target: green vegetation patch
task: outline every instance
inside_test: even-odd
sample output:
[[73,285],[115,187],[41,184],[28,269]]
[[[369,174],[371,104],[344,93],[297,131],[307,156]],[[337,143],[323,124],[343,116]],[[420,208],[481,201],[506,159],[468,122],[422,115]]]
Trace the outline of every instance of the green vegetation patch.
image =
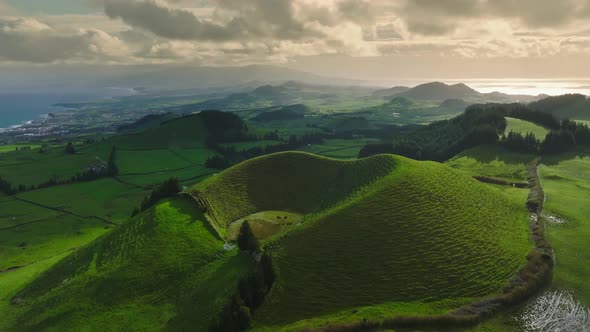
[[557,264],[554,271],[553,285],[557,287],[574,290],[576,294],[586,305],[590,305],[590,286],[587,281],[590,274],[590,265],[585,263],[590,261],[590,253],[587,249],[588,241],[590,237],[590,207],[588,203],[590,199],[590,149],[581,149],[576,151],[549,157],[544,157],[540,169],[540,176],[547,200],[545,204],[545,213],[558,219],[548,221],[547,235],[555,251]]
[[526,181],[526,164],[535,158],[533,155],[518,153],[510,151],[502,147],[495,145],[484,145],[465,150],[445,163],[452,168],[462,171],[472,176],[485,176],[498,178],[513,181]]
[[353,139],[327,139],[321,144],[313,144],[302,148],[301,151],[321,155],[327,157],[338,159],[352,159],[357,157],[361,149],[367,144],[378,141],[377,139],[365,138],[357,138]]
[[507,134],[511,131],[525,135],[528,133],[533,133],[537,139],[542,140],[544,139],[546,135],[549,131],[545,128],[531,122],[514,118],[506,117],[507,123],[507,127],[505,131]]
[[0,271],[12,268],[18,268],[39,262],[73,250],[88,243],[106,232],[110,228],[100,221],[95,219],[84,219],[65,214],[62,214],[31,222],[26,222],[7,229],[0,230]]
[[[223,234],[232,221],[260,211],[275,210],[296,212],[305,215],[304,223],[266,245],[273,253],[273,263],[278,274],[277,280],[265,302],[255,315],[256,327],[276,328],[314,317],[336,315],[382,304],[397,302],[398,314],[430,314],[433,308],[427,304],[436,301],[465,301],[500,291],[524,262],[531,245],[528,233],[528,215],[524,206],[502,192],[438,163],[413,161],[405,158],[385,155],[354,161],[339,161],[302,153],[288,152],[261,157],[238,165],[194,187],[191,192],[200,199],[205,199],[214,224]],[[384,311],[381,318],[393,316],[396,310]],[[404,311],[404,302],[418,309]],[[438,310],[451,310],[451,305]]]
[[31,145],[23,145],[17,144],[19,145],[0,145],[0,154],[3,153],[14,152],[12,151],[26,150],[39,148],[40,146],[35,144]]
[[56,209],[69,212],[84,217],[98,217],[112,222],[119,223],[125,221],[133,210],[145,196],[146,191],[142,189],[122,183],[110,178],[104,178],[96,181],[57,186],[23,193],[16,196],[20,199],[28,201],[42,206],[49,210]]
[[245,216],[262,211],[283,211],[304,214],[333,206],[362,187],[387,174],[395,167],[395,160],[382,156],[353,161],[340,161],[298,152],[287,152],[274,154],[253,159],[240,164],[216,176],[213,176],[193,187],[190,191],[196,196],[205,197],[210,204],[208,212],[213,219],[213,225],[223,236],[229,224]]
[[169,150],[118,150],[117,156],[117,160],[116,160],[120,175],[148,173],[159,171],[166,171],[180,169],[190,166],[191,164],[182,157]]
[[303,216],[298,214],[281,211],[264,211],[256,213],[244,217],[230,224],[228,228],[228,233],[227,237],[229,241],[234,241],[238,238],[239,232],[243,222],[248,221],[254,235],[259,239],[265,239],[275,234],[288,227],[299,223],[303,220]]
[[67,257],[15,295],[12,300],[20,304],[11,306],[11,312],[18,328],[34,330],[49,328],[55,329],[116,330],[125,325],[137,330],[157,330],[161,329],[206,331],[211,321],[221,309],[235,289],[238,279],[250,270],[251,262],[249,258],[238,254],[236,250],[228,252],[223,249],[224,243],[213,236],[204,220],[200,211],[191,199],[180,197],[163,202],[126,223],[89,245]]

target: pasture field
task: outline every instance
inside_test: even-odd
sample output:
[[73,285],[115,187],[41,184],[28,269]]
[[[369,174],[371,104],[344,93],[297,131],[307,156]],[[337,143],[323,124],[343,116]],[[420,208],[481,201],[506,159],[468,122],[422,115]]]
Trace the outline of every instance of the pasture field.
[[74,154],[65,154],[63,146],[50,148],[44,153],[39,153],[38,149],[34,150],[20,151],[0,155],[0,176],[11,183],[15,186],[22,185],[28,186],[37,185],[44,183],[51,179],[62,181],[67,180],[90,167],[101,164],[101,160],[107,160],[111,147],[109,144],[99,144],[77,146],[78,152]]
[[10,145],[0,145],[0,154],[5,153],[13,152],[23,148],[28,149],[35,149],[40,147],[40,145],[35,144],[27,145],[22,145],[20,144],[16,145],[12,145],[8,144]]
[[218,170],[209,169],[202,166],[190,166],[188,167],[176,170],[164,171],[159,171],[142,174],[126,175],[118,176],[118,179],[127,184],[145,188],[149,188],[161,183],[171,178],[178,178],[183,185],[191,185],[199,181],[216,172]]
[[72,252],[66,252],[24,267],[16,270],[0,273],[0,330],[5,331],[15,330],[16,318],[14,314],[13,307],[10,303],[12,298],[16,295],[17,291],[38,277],[52,266],[71,253]]
[[102,218],[115,223],[121,223],[127,220],[132,211],[141,201],[146,195],[148,191],[118,182],[110,178],[105,178],[90,182],[85,182],[52,187],[40,190],[31,191],[17,195],[16,198],[24,200],[50,208],[62,210],[83,217],[95,217]]
[[119,150],[117,154],[116,161],[120,176],[125,175],[147,173],[180,169],[190,166],[192,163],[186,160],[172,151],[167,149],[165,150]]
[[396,311],[400,314],[423,314],[445,312],[465,302],[500,291],[524,262],[531,245],[528,233],[528,215],[524,206],[497,189],[492,188],[438,163],[412,161],[406,158],[384,155],[353,161],[339,161],[301,153],[289,152],[257,158],[234,167],[195,186],[192,193],[207,200],[216,228],[223,237],[230,222],[259,211],[274,210],[305,214],[304,223],[266,244],[273,254],[273,263],[278,274],[275,286],[255,316],[255,327],[270,330],[317,317],[331,321],[346,316],[360,320],[364,317],[351,312],[357,310],[386,318]]
[[281,143],[280,141],[264,140],[260,140],[262,141],[242,142],[225,143],[219,144],[223,147],[234,147],[236,151],[246,150],[257,147],[264,148],[271,145],[276,145]]
[[590,149],[580,149],[579,150],[554,156],[543,157],[540,173],[542,183],[547,199],[545,206],[545,213],[560,218],[555,222],[548,222],[547,234],[556,253],[556,265],[553,280],[553,285],[558,288],[574,290],[575,296],[590,307],[590,285],[587,280],[590,273],[590,265],[585,262],[590,262],[590,253],[587,249],[590,232],[590,189]]
[[239,255],[237,250],[224,251],[224,242],[215,238],[203,220],[201,212],[190,198],[179,197],[164,201],[59,262],[39,278],[17,292],[15,296],[23,301],[24,305],[11,307],[5,315],[20,328],[39,330],[49,327],[56,329],[72,329],[109,330],[127,326],[140,330],[164,329],[206,331],[212,320],[233,292],[239,278],[250,270],[251,262],[247,256]]
[[[22,224],[9,229],[0,229],[0,271],[30,265],[71,251],[88,243],[108,231],[109,227],[97,219],[85,219],[67,215],[58,215],[49,217],[37,222]],[[13,273],[9,271],[4,273]]]
[[528,133],[533,133],[538,140],[543,141],[546,135],[550,131],[545,128],[534,123],[527,121],[519,119],[514,118],[506,117],[507,123],[508,125],[505,131],[506,134],[512,131],[525,135]]
[[529,155],[510,151],[502,147],[494,145],[484,145],[466,150],[447,161],[446,165],[472,176],[485,176],[520,182],[526,182],[526,164],[534,159],[535,155]]
[[306,152],[321,155],[327,157],[339,159],[352,159],[357,157],[361,149],[368,143],[378,141],[377,139],[365,138],[358,138],[356,139],[327,139],[321,144],[313,144],[302,148],[299,150]]

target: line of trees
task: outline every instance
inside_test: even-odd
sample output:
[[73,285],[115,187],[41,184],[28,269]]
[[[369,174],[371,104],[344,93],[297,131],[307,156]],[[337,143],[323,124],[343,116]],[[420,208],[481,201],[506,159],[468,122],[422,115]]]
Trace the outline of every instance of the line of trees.
[[221,169],[225,169],[233,165],[243,161],[249,159],[268,154],[298,149],[309,144],[322,144],[325,135],[321,133],[311,133],[300,136],[291,135],[288,141],[264,147],[255,147],[238,151],[232,146],[224,147],[219,145],[214,149],[220,154],[211,157],[206,160],[205,165],[208,168]]
[[[438,121],[407,134],[394,138],[392,142],[371,143],[362,148],[358,156],[361,158],[383,153],[391,153],[419,160],[445,161],[464,150],[482,144],[499,144],[513,151],[524,153],[535,153],[549,154],[563,152],[577,145],[590,145],[590,131],[587,125],[569,120],[560,121],[552,114],[534,110],[524,105],[516,103],[512,104],[492,104],[472,105],[461,115],[449,120]],[[531,133],[524,134],[512,132],[505,134],[507,125],[505,117],[511,117],[535,123],[550,130],[546,137],[538,139]]]
[[543,141],[538,140],[531,132],[524,135],[520,133],[511,132],[507,135],[503,135],[500,140],[501,145],[513,151],[525,153],[530,153],[535,154],[539,153],[544,154],[555,154],[567,151],[578,145],[583,145],[590,146],[590,130],[587,125],[570,120],[563,120],[558,127],[552,130],[544,137]]
[[107,161],[105,164],[95,165],[65,180],[59,180],[55,178],[52,178],[44,182],[37,185],[32,185],[28,187],[24,185],[13,186],[10,182],[0,177],[0,191],[8,195],[14,195],[18,193],[23,192],[52,187],[58,185],[92,181],[106,177],[115,177],[118,173],[118,168],[116,164],[116,148],[113,144]]
[[252,322],[252,315],[256,309],[260,307],[271,288],[276,278],[272,263],[272,255],[267,251],[261,253],[262,250],[258,241],[252,232],[249,224],[246,220],[241,226],[238,238],[238,247],[244,254],[248,254],[254,257],[259,257],[253,272],[239,280],[237,289],[235,293],[224,307],[218,317],[212,323],[209,329],[211,332],[244,331],[250,327]]
[[147,196],[145,197],[140,206],[134,209],[131,214],[131,217],[133,217],[155,205],[161,200],[167,198],[172,197],[176,195],[182,191],[178,178],[170,178],[162,183],[156,188]]
[[405,156],[413,159],[424,160],[444,161],[465,149],[482,144],[495,144],[499,138],[499,134],[505,131],[507,124],[504,113],[492,108],[469,108],[462,114],[450,120],[438,121],[407,134],[401,136],[390,143],[367,144],[359,153],[360,158],[366,157],[380,153],[391,153]]

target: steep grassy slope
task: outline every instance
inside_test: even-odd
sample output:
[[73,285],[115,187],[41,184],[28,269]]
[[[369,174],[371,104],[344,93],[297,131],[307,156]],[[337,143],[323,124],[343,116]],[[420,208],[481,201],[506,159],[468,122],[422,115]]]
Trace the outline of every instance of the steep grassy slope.
[[362,320],[368,307],[383,307],[372,315],[423,314],[450,310],[460,302],[494,293],[500,290],[517,271],[530,247],[525,209],[498,190],[480,183],[443,165],[427,162],[418,162],[390,155],[382,155],[355,161],[342,162],[301,153],[283,153],[255,159],[237,166],[193,188],[194,193],[207,200],[219,230],[238,218],[258,211],[281,210],[306,214],[304,224],[269,242],[278,276],[275,286],[256,315],[256,328],[273,330],[303,320],[320,316],[326,321],[339,320],[343,314],[349,319]]
[[123,326],[133,330],[152,330],[167,329],[204,331],[232,293],[239,277],[249,270],[250,262],[247,257],[237,255],[237,251],[225,252],[223,242],[215,238],[204,223],[201,213],[192,200],[185,198],[176,198],[162,203],[140,215],[63,260],[16,294],[12,299],[19,304],[9,306],[11,315],[20,329],[37,330],[48,328],[55,330],[120,330]]

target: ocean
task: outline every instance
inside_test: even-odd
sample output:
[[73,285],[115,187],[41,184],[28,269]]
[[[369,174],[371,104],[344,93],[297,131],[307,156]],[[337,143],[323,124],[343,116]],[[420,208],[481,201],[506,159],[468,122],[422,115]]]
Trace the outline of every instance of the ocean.
[[67,92],[69,91],[59,92],[29,93],[25,92],[12,93],[4,93],[0,92],[0,129],[20,125],[32,120],[36,120],[45,114],[58,111],[62,108],[51,106],[58,103],[75,102],[94,101],[123,96],[133,95],[136,92],[132,89],[122,88],[103,88],[85,91]]

